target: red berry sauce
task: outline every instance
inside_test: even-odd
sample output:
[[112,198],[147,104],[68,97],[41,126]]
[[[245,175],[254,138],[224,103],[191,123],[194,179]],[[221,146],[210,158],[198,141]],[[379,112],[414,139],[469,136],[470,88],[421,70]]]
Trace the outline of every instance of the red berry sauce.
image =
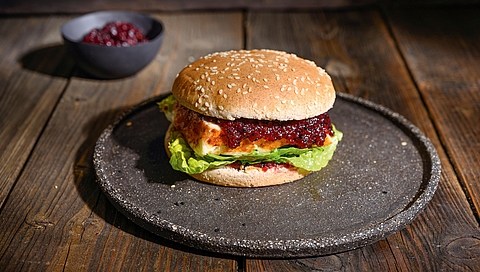
[[322,146],[327,135],[333,136],[333,130],[328,113],[326,113],[307,119],[301,120],[279,121],[270,121],[246,119],[238,119],[234,121],[225,120],[206,117],[210,121],[218,124],[222,129],[227,140],[227,145],[231,148],[238,147],[243,139],[247,138],[252,142],[260,139],[264,139],[268,141],[274,141],[282,139],[286,140],[288,144],[301,148],[310,148],[314,146]]
[[274,169],[282,167],[287,168],[296,168],[290,164],[286,163],[265,162],[250,164],[243,165],[242,163],[237,161],[233,163],[228,165],[228,166],[240,171],[241,170],[242,170],[247,166],[251,166],[259,168],[264,172],[266,172],[270,169]]
[[137,27],[131,23],[118,21],[113,21],[106,24],[101,28],[96,28],[91,30],[88,34],[83,37],[83,42],[100,45],[111,46],[130,46],[140,44],[148,41],[148,38],[144,36],[141,30]]

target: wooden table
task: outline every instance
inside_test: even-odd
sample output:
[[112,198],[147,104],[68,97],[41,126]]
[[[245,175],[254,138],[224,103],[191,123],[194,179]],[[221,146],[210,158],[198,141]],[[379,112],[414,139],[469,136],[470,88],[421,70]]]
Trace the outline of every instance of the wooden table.
[[[60,25],[77,15],[28,14],[4,15],[0,20],[0,271],[337,271],[480,271],[480,19],[480,6],[401,7],[369,5],[365,7],[336,10],[236,10],[156,12],[151,14],[164,22],[166,29],[164,44],[151,64],[135,76],[117,80],[94,80],[83,75],[64,51],[59,30]],[[424,211],[406,228],[382,241],[359,249],[333,255],[299,259],[253,259],[218,255],[210,252],[202,252],[159,238],[131,222],[110,204],[97,184],[92,161],[94,145],[101,132],[124,110],[152,97],[169,92],[175,75],[192,59],[211,52],[242,48],[268,48],[284,50],[315,61],[319,65],[325,67],[332,77],[337,91],[353,94],[383,105],[401,114],[416,125],[431,139],[439,154],[442,165],[442,174],[438,190]]]

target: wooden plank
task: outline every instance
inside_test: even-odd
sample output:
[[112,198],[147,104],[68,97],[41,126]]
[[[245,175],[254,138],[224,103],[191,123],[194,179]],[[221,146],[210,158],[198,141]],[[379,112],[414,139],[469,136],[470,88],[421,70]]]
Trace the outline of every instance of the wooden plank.
[[16,180],[22,168],[55,106],[67,83],[69,75],[72,71],[73,65],[65,55],[59,35],[50,35],[50,33],[58,33],[59,27],[65,20],[61,18],[39,18],[27,20],[23,18],[0,19],[0,83],[0,209]]
[[215,51],[239,48],[243,45],[242,14],[236,13],[199,13],[157,16],[165,23],[166,33],[164,44],[154,61],[136,76],[124,79],[105,81],[79,77],[73,78],[58,105],[0,214],[0,270],[9,271],[29,270],[58,271],[98,270],[103,271],[177,271],[185,269],[189,271],[237,271],[237,261],[232,258],[211,257],[208,253],[199,252],[165,241],[135,225],[114,209],[96,185],[92,157],[95,142],[100,134],[122,110],[146,99],[169,91],[174,77],[191,59]]
[[234,1],[214,0],[204,1],[186,0],[182,1],[170,0],[159,1],[149,0],[130,1],[126,0],[104,1],[87,0],[80,2],[76,1],[50,0],[37,1],[33,0],[18,0],[14,1],[8,0],[0,0],[0,13],[13,14],[38,13],[83,13],[106,9],[115,10],[125,10],[155,12],[162,11],[208,10],[230,10],[234,9],[238,10],[245,9],[277,9],[300,8],[307,9],[356,7],[373,3],[376,0],[297,0],[293,1],[289,0],[270,1],[264,0],[238,0]]
[[[478,251],[475,247],[478,243],[479,228],[452,167],[439,141],[421,97],[412,79],[380,14],[374,10],[338,12],[286,13],[252,12],[247,18],[247,48],[268,48],[284,50],[315,61],[319,65],[325,67],[332,77],[337,91],[346,92],[363,97],[386,106],[403,115],[419,127],[432,141],[439,153],[443,169],[440,185],[433,199],[415,221],[406,228],[384,240],[363,248],[329,256],[296,260],[247,260],[246,271],[317,271],[324,270],[373,271],[441,271],[446,269],[463,270],[478,268]],[[418,54],[427,53],[420,50]]]
[[399,45],[411,70],[427,106],[432,113],[442,141],[471,202],[475,208],[477,216],[480,212],[480,144],[480,65],[478,61],[480,49],[480,37],[478,33],[480,23],[477,19],[480,15],[480,8],[458,8],[456,9],[430,9],[426,10],[404,9],[392,11],[388,13],[392,20],[392,26],[393,32],[399,41]]

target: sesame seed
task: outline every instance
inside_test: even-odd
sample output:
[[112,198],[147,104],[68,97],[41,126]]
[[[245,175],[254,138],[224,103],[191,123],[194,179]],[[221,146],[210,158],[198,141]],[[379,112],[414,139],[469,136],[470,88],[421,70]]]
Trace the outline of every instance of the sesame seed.
[[237,90],[237,93],[240,93],[241,91],[241,89],[239,87]]
[[220,105],[220,106],[217,107],[221,110],[224,110],[224,107]]
[[245,82],[242,87],[243,88],[245,88],[247,85]]
[[274,96],[275,99],[278,99],[281,98],[277,95],[278,96]]
[[241,93],[244,95],[248,94],[248,91],[245,91]]
[[285,100],[282,100],[281,103],[284,104],[288,101]]
[[237,80],[241,78],[238,76],[236,76],[235,79],[237,79]]
[[215,85],[215,81],[212,81],[211,84],[214,85]]
[[223,96],[226,100],[227,96],[226,93],[225,95],[224,93]]
[[268,82],[267,78],[263,78],[264,81],[267,82]]
[[270,88],[266,85],[262,86],[267,89]]
[[217,92],[221,95],[223,93],[223,89],[221,89]]
[[208,107],[211,105],[207,102],[205,102],[205,106]]
[[232,87],[232,85],[231,84],[227,84],[227,86],[230,90]]

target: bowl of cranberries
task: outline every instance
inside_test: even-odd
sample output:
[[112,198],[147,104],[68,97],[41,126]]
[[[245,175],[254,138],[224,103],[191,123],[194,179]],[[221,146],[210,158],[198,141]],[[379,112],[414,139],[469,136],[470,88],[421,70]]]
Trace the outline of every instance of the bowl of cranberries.
[[76,18],[67,22],[61,27],[61,31],[65,47],[70,54],[76,61],[81,69],[94,78],[111,79],[127,77],[135,74],[141,70],[153,60],[157,53],[163,41],[164,28],[162,23],[149,15],[139,13],[123,11],[101,11],[87,14]]

